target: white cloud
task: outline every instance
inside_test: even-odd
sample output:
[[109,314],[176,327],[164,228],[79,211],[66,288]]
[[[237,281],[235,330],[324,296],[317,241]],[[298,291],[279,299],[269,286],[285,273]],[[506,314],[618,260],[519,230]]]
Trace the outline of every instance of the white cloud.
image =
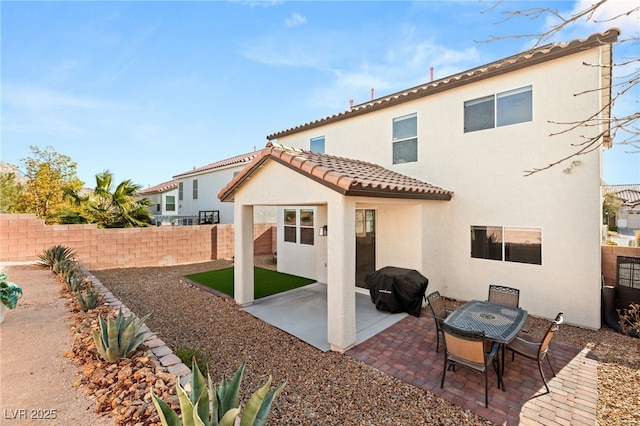
[[285,26],[289,28],[297,27],[298,26],[303,25],[307,21],[306,17],[296,12],[293,12],[289,17],[285,19]]

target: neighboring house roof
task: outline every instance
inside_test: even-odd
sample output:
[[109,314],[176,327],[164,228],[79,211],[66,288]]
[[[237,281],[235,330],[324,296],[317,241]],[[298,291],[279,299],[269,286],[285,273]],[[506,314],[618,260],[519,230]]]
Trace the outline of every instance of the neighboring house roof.
[[346,196],[360,196],[417,199],[450,200],[454,193],[372,163],[292,148],[273,143],[268,143],[266,148],[262,150],[250,165],[246,167],[228,184],[221,190],[218,196],[223,202],[231,198],[234,191],[238,188],[267,160],[273,160],[310,178]]
[[625,206],[634,207],[640,204],[640,184],[630,184],[626,185],[604,185],[604,193],[614,193],[617,197],[623,201]]
[[239,155],[209,164],[174,176],[172,177],[177,178],[182,178],[190,175],[208,171],[228,166],[235,165],[239,165],[249,163],[256,157],[261,153],[258,150],[253,152]]
[[596,33],[585,39],[578,39],[564,43],[552,43],[539,47],[469,70],[437,80],[361,104],[354,106],[348,110],[320,119],[285,130],[268,135],[267,139],[272,140],[331,123],[417,99],[485,79],[562,57],[586,50],[616,41],[621,31],[614,28],[602,33]]
[[177,180],[173,179],[173,180],[162,183],[145,189],[138,192],[138,195],[148,195],[152,194],[161,193],[177,188]]

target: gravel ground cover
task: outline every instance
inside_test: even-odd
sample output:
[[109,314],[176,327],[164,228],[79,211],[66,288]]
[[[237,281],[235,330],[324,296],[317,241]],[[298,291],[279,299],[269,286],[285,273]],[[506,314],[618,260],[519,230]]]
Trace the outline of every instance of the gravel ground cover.
[[[323,353],[296,338],[249,315],[228,300],[214,296],[181,282],[180,276],[231,266],[231,261],[219,260],[203,263],[170,267],[113,269],[91,272],[125,304],[140,316],[152,313],[146,324],[175,351],[179,348],[197,349],[207,364],[215,382],[224,375],[231,376],[243,360],[247,361],[242,398],[243,402],[272,375],[275,386],[287,381],[285,389],[275,401],[269,418],[272,425],[414,425],[431,424],[454,425],[491,423],[430,393],[414,387],[343,355],[329,352]],[[589,348],[598,360],[598,397],[597,415],[599,424],[640,424],[640,340],[621,335],[605,328],[597,331],[563,325],[554,338],[573,346]],[[530,316],[526,326],[532,335],[544,333],[547,322]],[[267,258],[256,258],[256,266],[273,267]]]

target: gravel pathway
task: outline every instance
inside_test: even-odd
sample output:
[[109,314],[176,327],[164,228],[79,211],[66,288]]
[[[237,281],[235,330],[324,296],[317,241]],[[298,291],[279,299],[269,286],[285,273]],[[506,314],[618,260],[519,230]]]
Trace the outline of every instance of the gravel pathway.
[[[272,375],[274,386],[287,381],[284,392],[275,400],[269,420],[272,425],[358,425],[491,424],[474,414],[413,386],[404,383],[373,368],[341,354],[320,351],[278,329],[267,324],[240,310],[237,305],[182,283],[178,279],[188,274],[231,266],[231,261],[220,260],[210,262],[172,267],[115,269],[91,272],[125,304],[140,316],[152,313],[146,324],[175,351],[180,348],[200,349],[200,358],[206,361],[215,382],[224,374],[231,377],[244,358],[247,362],[243,387],[243,402]],[[640,422],[640,341],[603,329],[598,332],[564,325],[555,338],[577,347],[588,347],[599,360],[598,377],[598,420],[600,424],[631,424]],[[536,318],[530,318],[528,325],[533,329],[542,329]],[[258,258],[255,265],[271,267],[267,258]]]

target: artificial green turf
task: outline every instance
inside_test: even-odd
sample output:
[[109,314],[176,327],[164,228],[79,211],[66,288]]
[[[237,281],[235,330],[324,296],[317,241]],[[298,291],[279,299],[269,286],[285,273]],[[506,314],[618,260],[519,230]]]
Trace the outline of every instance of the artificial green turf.
[[[296,288],[316,282],[315,280],[309,279],[265,269],[254,266],[254,298],[257,299]],[[190,280],[228,295],[234,297],[234,267],[194,274],[186,276]]]

